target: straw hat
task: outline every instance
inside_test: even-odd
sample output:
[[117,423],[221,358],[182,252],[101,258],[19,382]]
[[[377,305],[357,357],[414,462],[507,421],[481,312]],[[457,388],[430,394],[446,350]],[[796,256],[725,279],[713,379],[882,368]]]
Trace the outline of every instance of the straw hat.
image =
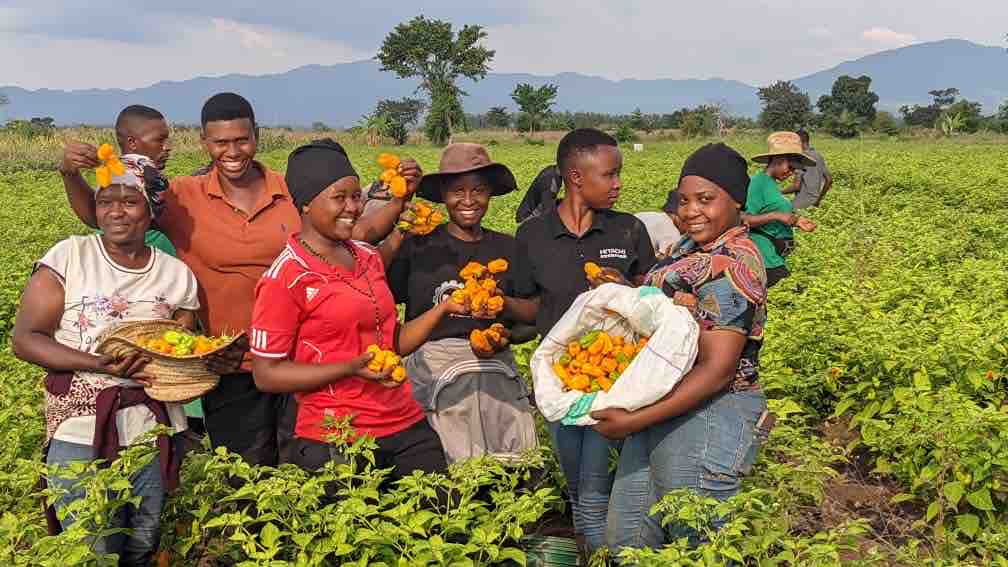
[[429,201],[438,203],[443,202],[441,187],[447,176],[472,172],[479,172],[486,178],[492,189],[491,196],[499,196],[517,190],[517,184],[514,176],[507,166],[499,163],[492,162],[485,148],[481,145],[473,143],[457,143],[447,146],[442,152],[438,173],[426,174],[422,177],[417,193],[421,197]]
[[814,159],[804,153],[803,147],[800,138],[797,133],[788,131],[779,131],[770,134],[767,139],[768,145],[768,152],[751,157],[753,162],[764,164],[769,163],[773,157],[783,156],[788,157],[800,162],[805,167],[813,167],[817,164]]

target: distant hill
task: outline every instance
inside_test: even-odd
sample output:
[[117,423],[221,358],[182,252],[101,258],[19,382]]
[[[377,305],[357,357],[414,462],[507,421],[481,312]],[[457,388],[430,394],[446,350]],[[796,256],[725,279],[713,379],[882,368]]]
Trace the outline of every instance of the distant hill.
[[930,103],[927,91],[950,87],[959,88],[962,97],[983,104],[985,113],[994,113],[1000,104],[1008,100],[1008,52],[1004,48],[985,46],[963,40],[950,39],[919,44],[872,54],[796,80],[798,86],[809,93],[814,104],[819,96],[829,92],[835,79],[845,74],[854,76],[865,75],[872,77],[872,88],[880,97],[879,108],[894,110],[905,104]]
[[[261,124],[309,125],[318,120],[332,126],[350,126],[372,109],[378,99],[412,95],[417,82],[397,79],[393,74],[380,71],[376,61],[330,65],[309,65],[283,73],[258,76],[238,75],[163,82],[135,90],[95,89],[69,91],[45,89],[27,90],[16,87],[0,87],[12,102],[0,110],[8,119],[51,116],[60,124],[110,124],[121,107],[140,102],[161,109],[173,122],[197,123],[202,102],[213,93],[230,90],[242,93],[253,102]],[[928,90],[956,86],[966,98],[983,102],[986,112],[993,112],[1008,96],[1008,52],[957,39],[915,45],[874,54],[795,80],[814,100],[829,90],[835,78],[843,74],[872,76],[874,90],[881,96],[880,107],[893,110],[904,104],[929,102]],[[664,79],[616,81],[574,73],[546,76],[492,73],[476,84],[465,80],[461,86],[469,95],[463,101],[468,112],[481,112],[495,105],[514,107],[509,95],[515,84],[525,82],[534,84],[553,83],[559,85],[558,110],[628,113],[639,107],[645,112],[670,112],[680,107],[715,102],[723,103],[732,114],[755,116],[760,109],[755,87],[728,79],[684,80]]]

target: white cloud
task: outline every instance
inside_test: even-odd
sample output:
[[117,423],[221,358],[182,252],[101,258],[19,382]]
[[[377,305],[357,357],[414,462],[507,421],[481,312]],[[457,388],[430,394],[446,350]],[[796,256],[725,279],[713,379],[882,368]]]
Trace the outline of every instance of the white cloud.
[[863,31],[861,35],[864,39],[887,46],[896,47],[903,46],[916,42],[916,37],[911,34],[898,32],[888,28],[882,27],[873,27]]
[[[164,21],[173,38],[169,42],[135,43],[119,40],[92,38],[55,38],[38,34],[0,33],[0,84],[9,84],[31,89],[138,88],[165,80],[184,80],[199,76],[215,76],[236,73],[256,75],[283,72],[307,64],[330,64],[357,61],[371,57],[373,53],[353,47],[341,41],[317,38],[281,29],[247,24],[225,19]],[[116,72],[99,72],[94,65],[68,56],[68,54],[91,54],[114,53]]]
[[274,49],[273,33],[264,27],[247,25],[231,20],[219,18],[212,18],[211,22],[214,32],[224,36],[233,35],[238,38],[242,46],[247,49],[254,50],[260,49],[269,51],[276,55],[283,55],[283,51]]
[[813,37],[822,39],[831,38],[833,34],[830,29],[829,29],[824,26],[816,26],[808,29],[808,34]]

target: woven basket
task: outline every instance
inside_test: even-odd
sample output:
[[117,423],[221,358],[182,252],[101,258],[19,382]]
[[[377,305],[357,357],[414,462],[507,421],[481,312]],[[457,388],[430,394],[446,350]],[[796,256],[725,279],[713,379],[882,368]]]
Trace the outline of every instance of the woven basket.
[[136,352],[140,352],[152,360],[143,368],[143,373],[151,376],[151,386],[144,389],[151,398],[162,401],[184,403],[194,400],[215,387],[220,379],[219,375],[210,372],[206,366],[206,359],[213,354],[226,348],[242,335],[234,336],[230,341],[211,352],[197,355],[174,356],[152,351],[146,348],[139,346],[138,342],[162,336],[165,331],[192,332],[187,328],[173,320],[145,320],[123,323],[110,328],[99,337],[96,351],[101,354],[109,354],[115,356],[124,356]]

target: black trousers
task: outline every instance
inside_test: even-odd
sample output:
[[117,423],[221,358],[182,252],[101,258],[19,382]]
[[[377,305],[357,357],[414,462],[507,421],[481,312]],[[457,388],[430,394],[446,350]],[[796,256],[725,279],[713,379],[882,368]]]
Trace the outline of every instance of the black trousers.
[[[386,482],[392,482],[409,475],[416,470],[427,472],[444,472],[448,467],[440,439],[425,418],[409,428],[396,434],[376,440],[378,447],[375,453],[376,468],[392,468],[391,474],[386,478]],[[346,462],[345,458],[335,446],[308,439],[295,438],[292,462],[309,471],[316,471],[330,461]]]
[[292,396],[264,393],[257,389],[251,373],[240,373],[222,376],[218,386],[203,396],[204,421],[206,430],[214,447],[226,447],[229,451],[240,454],[249,464],[258,465],[276,466],[280,459],[281,452],[289,451],[293,435],[293,425],[296,412],[296,403]]
[[771,288],[782,280],[790,275],[789,271],[785,265],[766,269],[767,281],[767,289]]

